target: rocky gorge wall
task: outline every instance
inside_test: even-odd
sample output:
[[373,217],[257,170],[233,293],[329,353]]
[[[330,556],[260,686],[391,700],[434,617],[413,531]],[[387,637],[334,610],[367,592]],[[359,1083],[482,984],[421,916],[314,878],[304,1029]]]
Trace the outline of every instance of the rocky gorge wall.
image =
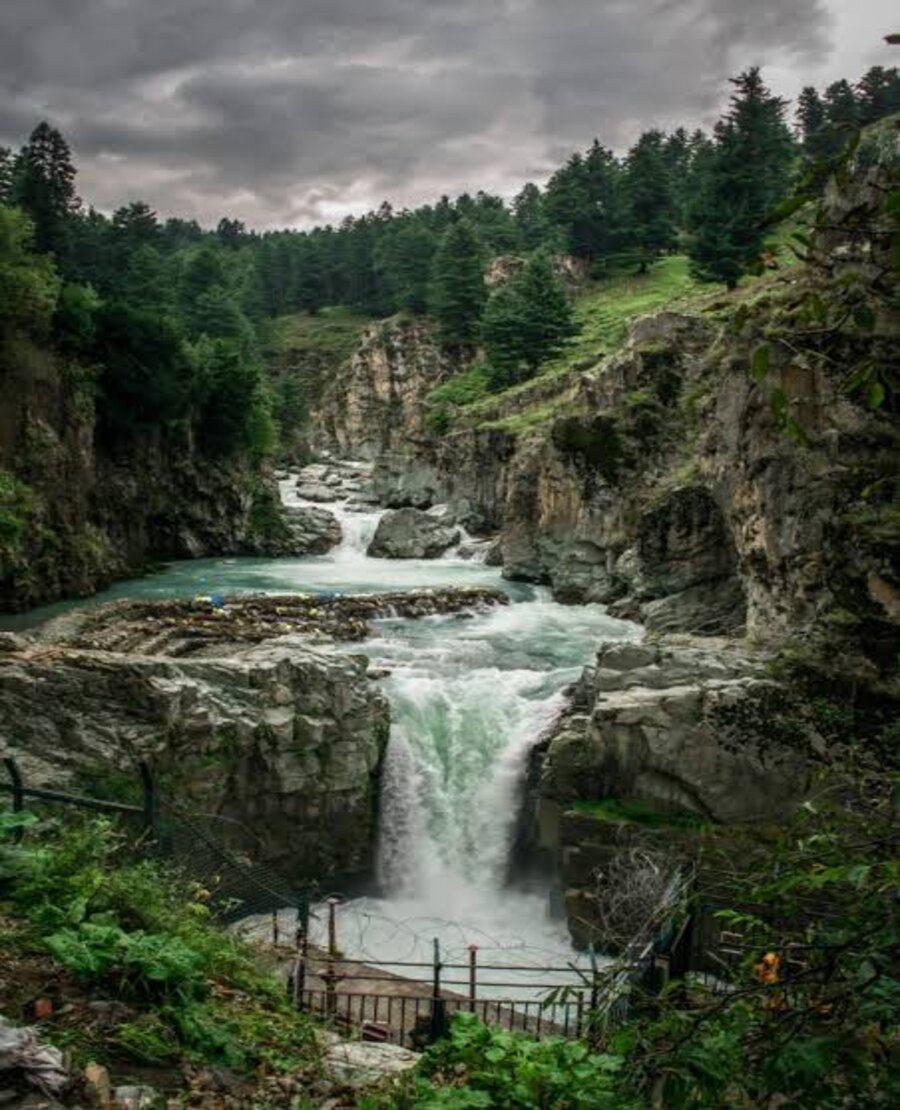
[[152,560],[227,554],[292,554],[291,532],[282,519],[275,485],[250,458],[209,459],[198,452],[187,427],[140,433],[114,450],[105,444],[96,424],[91,384],[80,371],[45,349],[20,338],[0,350],[0,532],[0,611],[20,610],[65,597],[89,595],[117,578],[140,572]]
[[[425,321],[371,328],[347,376],[335,381],[318,417],[324,445],[377,458],[373,484],[383,503],[391,507],[448,504],[455,520],[477,534],[496,534],[505,576],[549,584],[560,601],[603,603],[655,630],[748,635],[766,640],[834,622],[856,621],[860,640],[893,641],[900,615],[895,509],[898,432],[894,392],[900,324],[894,299],[897,272],[890,255],[895,219],[884,204],[900,163],[897,119],[868,132],[844,178],[828,186],[809,260],[730,295],[710,294],[677,311],[666,310],[632,320],[625,342],[611,355],[500,395],[488,412],[483,405],[456,407],[442,434],[429,425],[429,391],[450,372]],[[848,366],[875,376],[868,391],[853,386]],[[762,373],[750,373],[758,348],[766,349]]]
[[[676,841],[686,860],[698,858],[708,827],[725,830],[722,852],[740,827],[779,823],[793,811],[817,777],[834,769],[849,729],[870,727],[839,702],[878,701],[868,736],[877,750],[897,701],[896,666],[900,619],[900,537],[896,517],[900,316],[896,308],[895,220],[884,204],[900,175],[900,134],[896,118],[865,137],[845,176],[827,189],[807,261],[766,276],[731,295],[710,293],[679,307],[633,319],[616,352],[449,413],[450,420],[429,421],[429,393],[448,371],[426,364],[435,346],[425,323],[405,333],[387,323],[384,354],[374,328],[351,376],[332,389],[321,445],[350,451],[358,440],[375,463],[374,487],[382,503],[393,508],[446,505],[440,522],[496,539],[491,555],[508,578],[546,584],[565,603],[604,603],[612,614],[637,620],[649,630],[643,644],[599,648],[555,730],[532,752],[514,854],[514,870],[549,856],[556,864],[571,934],[581,947],[600,939],[595,899],[604,861],[627,840],[670,856]],[[782,651],[812,667],[808,686],[784,679]],[[388,364],[418,368],[403,392],[393,391]],[[869,373],[874,385],[860,389],[860,374]]]

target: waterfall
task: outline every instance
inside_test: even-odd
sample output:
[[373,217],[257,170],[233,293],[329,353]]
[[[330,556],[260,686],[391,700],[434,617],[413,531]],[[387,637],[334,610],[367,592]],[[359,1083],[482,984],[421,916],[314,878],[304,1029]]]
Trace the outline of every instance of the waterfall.
[[[385,673],[382,688],[391,705],[391,733],[382,770],[376,871],[381,896],[351,900],[341,912],[341,942],[348,952],[371,961],[430,959],[432,939],[439,935],[446,958],[465,958],[468,943],[495,952],[500,962],[545,964],[573,958],[564,922],[549,916],[545,897],[505,886],[527,756],[563,703],[565,688],[576,679],[602,639],[629,638],[637,634],[635,626],[609,618],[599,606],[566,607],[551,600],[546,589],[507,583],[513,603],[486,613],[438,615],[413,621],[395,618],[378,621],[363,648],[376,669]],[[326,555],[304,560],[294,573],[301,588],[354,591],[499,583],[499,572],[483,562],[490,545],[461,531],[460,545],[436,560],[372,559],[365,554],[382,514],[352,495],[321,505],[338,518],[344,536],[340,545]],[[282,486],[286,504],[303,504],[287,481]],[[447,507],[436,506],[431,515],[442,517]]]
[[418,781],[414,760],[405,739],[395,731],[390,741],[382,770],[380,808],[380,824],[377,860],[377,876],[382,889],[395,893],[409,892],[417,887],[416,860],[416,846],[424,833],[423,814],[420,806]]

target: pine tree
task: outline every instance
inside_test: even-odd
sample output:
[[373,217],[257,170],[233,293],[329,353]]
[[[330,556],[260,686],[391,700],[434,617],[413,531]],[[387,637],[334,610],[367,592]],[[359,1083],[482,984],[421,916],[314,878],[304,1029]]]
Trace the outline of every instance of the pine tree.
[[816,162],[827,157],[830,143],[828,131],[825,105],[814,87],[808,86],[803,88],[798,98],[795,114],[798,134],[804,155],[809,162]]
[[735,87],[728,113],[716,126],[713,151],[703,160],[698,193],[690,213],[689,253],[694,273],[702,279],[723,281],[729,288],[734,288],[740,276],[758,258],[764,243],[764,218],[772,206],[783,196],[790,176],[793,142],[784,120],[785,102],[771,93],[762,81],[758,68],[753,67],[732,81]]
[[562,233],[565,250],[579,257],[595,261],[615,253],[622,244],[625,218],[621,185],[621,168],[612,153],[595,140],[584,156],[576,152],[550,179],[545,195],[545,211],[549,220]]
[[224,217],[219,220],[216,230],[216,237],[221,245],[229,249],[237,249],[243,245],[247,237],[246,226],[241,220]]
[[115,237],[124,249],[124,254],[143,245],[154,246],[159,244],[161,237],[161,231],[156,214],[145,202],[136,201],[115,211],[112,220],[112,227]]
[[537,249],[546,244],[549,236],[549,227],[544,211],[543,198],[539,187],[529,181],[513,200],[513,212],[522,246],[529,251]]
[[437,244],[434,236],[425,225],[416,220],[396,227],[382,237],[375,249],[375,265],[379,283],[383,288],[386,295],[388,311],[408,311],[420,316],[426,311],[428,302],[428,291],[431,268]]
[[689,199],[688,185],[692,155],[692,140],[685,128],[679,127],[665,139],[663,147],[667,168],[674,224],[676,232],[684,227]]
[[873,66],[861,78],[856,87],[858,107],[861,125],[868,124],[900,110],[900,73],[897,68],[886,69],[881,66]]
[[484,281],[482,248],[474,229],[466,220],[460,219],[449,228],[441,241],[433,263],[430,299],[430,310],[437,320],[442,343],[450,349],[460,351],[471,348],[478,339],[482,312],[485,304],[487,293]]
[[840,154],[860,124],[860,107],[853,89],[847,80],[842,79],[833,83],[826,88],[823,100],[827,125],[827,134],[823,153],[826,158],[835,158]]
[[294,267],[294,283],[295,307],[314,316],[327,301],[325,269],[319,239],[304,235],[300,239],[294,253],[293,263]]
[[51,253],[62,259],[66,254],[68,221],[79,208],[80,202],[76,196],[74,183],[76,172],[68,145],[59,131],[44,121],[35,128],[16,161],[13,176],[12,197],[15,203],[24,208],[33,222],[35,248],[42,253]]
[[662,253],[672,249],[675,244],[675,209],[669,164],[662,131],[653,130],[643,133],[627,156],[624,185],[628,211],[627,224],[629,242],[634,245],[638,256],[640,272],[646,272],[649,263]]
[[562,282],[555,274],[550,256],[543,251],[535,254],[518,274],[495,290],[488,303],[484,315],[483,334],[491,370],[491,382],[496,387],[504,387],[534,375],[541,363],[559,350],[573,331],[571,311]]
[[9,204],[12,200],[13,174],[13,168],[14,164],[12,154],[9,148],[0,146],[0,204]]

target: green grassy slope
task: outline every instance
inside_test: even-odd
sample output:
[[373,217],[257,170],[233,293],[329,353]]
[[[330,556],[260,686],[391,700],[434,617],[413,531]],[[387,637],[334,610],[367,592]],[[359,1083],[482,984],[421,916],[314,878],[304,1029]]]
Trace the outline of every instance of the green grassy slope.
[[719,287],[700,284],[690,276],[688,258],[676,255],[662,259],[643,275],[628,270],[588,284],[577,295],[574,305],[574,319],[578,332],[562,353],[545,365],[536,377],[498,393],[488,393],[486,374],[478,366],[456,377],[433,393],[430,399],[437,405],[448,403],[459,406],[454,425],[495,427],[515,433],[540,424],[565,411],[570,402],[567,390],[578,372],[594,365],[623,343],[630,322],[641,315],[669,306],[681,308],[700,296],[707,296]]

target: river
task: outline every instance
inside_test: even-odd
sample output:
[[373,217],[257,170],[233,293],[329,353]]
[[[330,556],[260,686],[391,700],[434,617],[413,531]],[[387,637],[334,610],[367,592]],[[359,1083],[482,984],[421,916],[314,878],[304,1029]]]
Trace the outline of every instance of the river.
[[[175,563],[152,575],[120,583],[88,602],[67,602],[3,621],[5,627],[26,627],[71,607],[124,597],[157,598],[231,592],[361,592],[458,585],[500,585],[508,592],[512,604],[480,615],[458,614],[414,620],[381,620],[364,648],[374,666],[388,671],[382,685],[391,705],[393,722],[382,785],[377,895],[349,900],[338,911],[339,942],[345,953],[374,961],[431,959],[432,938],[439,937],[446,962],[463,962],[470,944],[478,944],[482,962],[547,965],[574,958],[564,920],[549,915],[547,896],[506,885],[507,864],[527,753],[563,704],[564,689],[577,678],[602,641],[637,638],[637,626],[609,617],[601,606],[562,606],[541,587],[503,582],[499,570],[452,553],[439,560],[379,560],[364,554],[381,514],[328,505],[342,521],[344,542],[326,556],[289,559],[207,559]],[[286,503],[298,503],[291,483],[281,484]]]

